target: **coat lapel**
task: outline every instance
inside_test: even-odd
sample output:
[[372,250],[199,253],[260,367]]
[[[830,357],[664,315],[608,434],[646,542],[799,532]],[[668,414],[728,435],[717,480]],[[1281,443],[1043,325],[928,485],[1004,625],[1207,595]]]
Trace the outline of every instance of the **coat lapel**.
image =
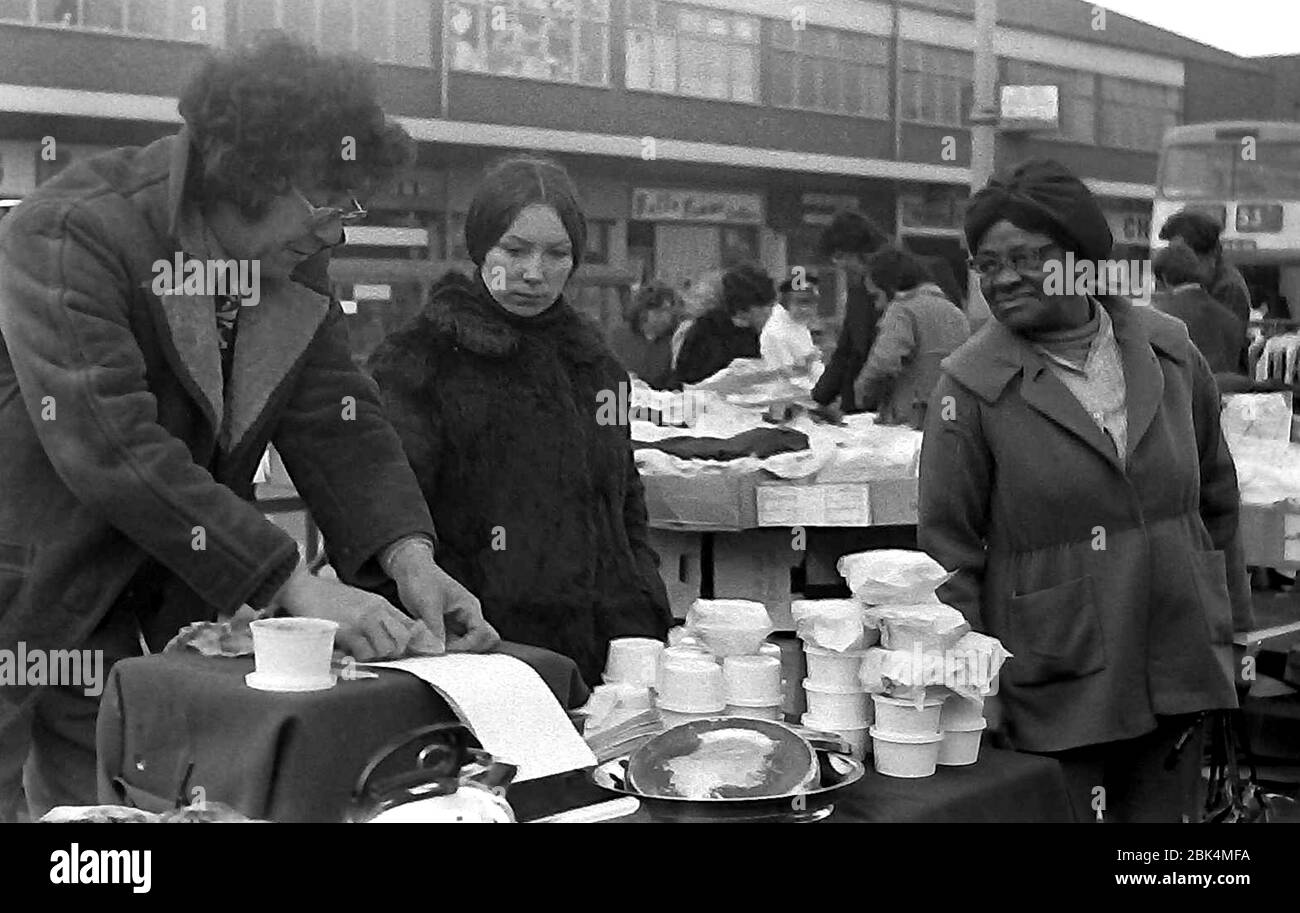
[[329,299],[293,281],[274,281],[263,278],[261,298],[257,305],[243,307],[239,315],[231,373],[227,386],[226,419],[221,432],[220,442],[224,451],[231,452],[243,442],[271,400],[273,394],[297,364],[327,315]]
[[1126,387],[1128,422],[1128,447],[1130,453],[1135,452],[1144,435],[1148,431],[1163,400],[1164,392],[1164,374],[1153,346],[1153,338],[1131,304],[1118,299],[1105,303],[1111,317],[1122,361]]
[[1021,390],[1022,396],[1030,406],[1058,425],[1072,433],[1091,447],[1118,469],[1122,470],[1122,464],[1110,439],[1092,419],[1077,399],[1057,376],[1045,365],[1036,353],[1027,352],[1025,378]]
[[[163,328],[173,345],[165,347],[173,370],[203,411],[215,432],[221,425],[223,417],[221,364],[214,300],[208,295],[182,294],[183,270],[178,274],[173,270],[173,288],[147,292],[152,300],[158,301],[157,312],[162,315]],[[205,255],[192,216],[188,220],[184,202],[184,192],[191,155],[191,140],[188,128],[183,127],[172,140],[166,195],[166,235],[175,243],[171,263],[179,264]]]

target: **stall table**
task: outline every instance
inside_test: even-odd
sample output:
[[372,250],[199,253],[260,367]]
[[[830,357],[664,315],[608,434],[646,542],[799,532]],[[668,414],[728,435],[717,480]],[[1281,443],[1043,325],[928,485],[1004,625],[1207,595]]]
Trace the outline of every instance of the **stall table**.
[[[375,751],[394,736],[427,724],[456,720],[446,702],[420,678],[394,670],[378,670],[378,679],[341,680],[331,690],[300,694],[263,692],[245,686],[244,675],[253,669],[252,658],[208,657],[186,652],[125,660],[113,665],[102,700],[98,728],[99,800],[104,803],[131,805],[150,811],[163,811],[201,799],[222,802],[251,817],[286,822],[340,821],[344,816],[356,778]],[[537,671],[563,705],[572,708],[585,703],[589,694],[572,660],[541,648],[505,643],[500,651],[524,660]]]

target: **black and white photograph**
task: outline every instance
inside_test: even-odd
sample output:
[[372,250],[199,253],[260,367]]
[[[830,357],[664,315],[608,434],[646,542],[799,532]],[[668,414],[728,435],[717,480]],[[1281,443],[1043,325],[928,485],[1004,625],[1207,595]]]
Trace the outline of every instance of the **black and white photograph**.
[[[381,870],[450,835],[383,830],[349,841],[343,823],[813,824],[798,840],[621,829],[622,842],[498,836],[496,852],[584,871],[608,842],[618,888],[682,865],[816,884],[856,832],[869,896],[906,898],[935,876],[985,879],[994,863],[1011,895],[1065,865],[1078,885],[1126,894],[1136,887],[1297,890],[1278,832],[1177,826],[1300,822],[1300,4],[1283,0],[0,0],[0,821],[1,899],[103,888],[127,895],[194,896],[188,865],[214,852],[312,867],[323,890],[332,863]],[[272,823],[314,827],[227,832],[87,828],[94,823]]]

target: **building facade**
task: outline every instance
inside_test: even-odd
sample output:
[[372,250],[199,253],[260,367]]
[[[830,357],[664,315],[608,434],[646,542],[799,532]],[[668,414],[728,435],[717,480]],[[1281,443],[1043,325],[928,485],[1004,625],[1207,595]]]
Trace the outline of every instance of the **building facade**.
[[[449,268],[469,269],[462,234],[464,213],[483,162],[513,149],[547,151],[570,168],[582,192],[593,230],[575,294],[584,309],[612,320],[632,284],[648,276],[672,282],[743,259],[759,259],[776,274],[798,264],[818,269],[817,236],[837,207],[855,206],[923,252],[964,260],[959,228],[970,179],[969,107],[973,72],[973,0],[818,0],[802,4],[763,0],[127,0],[0,0],[0,197],[19,198],[75,158],[117,145],[147,142],[178,127],[175,94],[208,47],[234,44],[265,28],[281,28],[332,50],[351,50],[377,61],[385,105],[421,144],[419,162],[393,194],[370,203],[373,219],[350,236],[332,268],[338,291],[354,310],[359,349],[368,350],[387,329],[419,306],[428,283]],[[1292,59],[1246,60],[1171,34],[1076,0],[1001,0],[995,43],[1001,82],[1058,85],[1062,120],[1055,133],[1000,137],[999,164],[1036,154],[1054,157],[1084,177],[1102,199],[1118,240],[1146,241],[1160,135],[1172,124],[1237,117],[1294,118],[1299,69]]]

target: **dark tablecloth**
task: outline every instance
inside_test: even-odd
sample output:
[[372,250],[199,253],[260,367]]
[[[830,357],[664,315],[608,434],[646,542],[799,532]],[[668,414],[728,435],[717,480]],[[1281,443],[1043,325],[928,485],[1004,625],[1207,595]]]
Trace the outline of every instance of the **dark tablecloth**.
[[882,776],[869,767],[865,777],[837,801],[830,822],[985,823],[1068,823],[1073,821],[1063,772],[1056,760],[986,747],[982,747],[977,764],[966,767],[939,767],[933,777],[911,780]]
[[[443,699],[419,678],[393,670],[378,670],[380,678],[342,681],[330,690],[303,694],[261,692],[244,685],[244,675],[253,669],[252,658],[212,658],[180,652],[121,661],[113,667],[101,702],[98,730],[99,801],[161,811],[201,798],[225,803],[252,817],[285,822],[342,821],[356,778],[373,753],[392,737],[424,725],[456,719]],[[500,650],[532,665],[566,708],[580,706],[588,696],[575,664],[566,657],[534,647],[505,643]]]

